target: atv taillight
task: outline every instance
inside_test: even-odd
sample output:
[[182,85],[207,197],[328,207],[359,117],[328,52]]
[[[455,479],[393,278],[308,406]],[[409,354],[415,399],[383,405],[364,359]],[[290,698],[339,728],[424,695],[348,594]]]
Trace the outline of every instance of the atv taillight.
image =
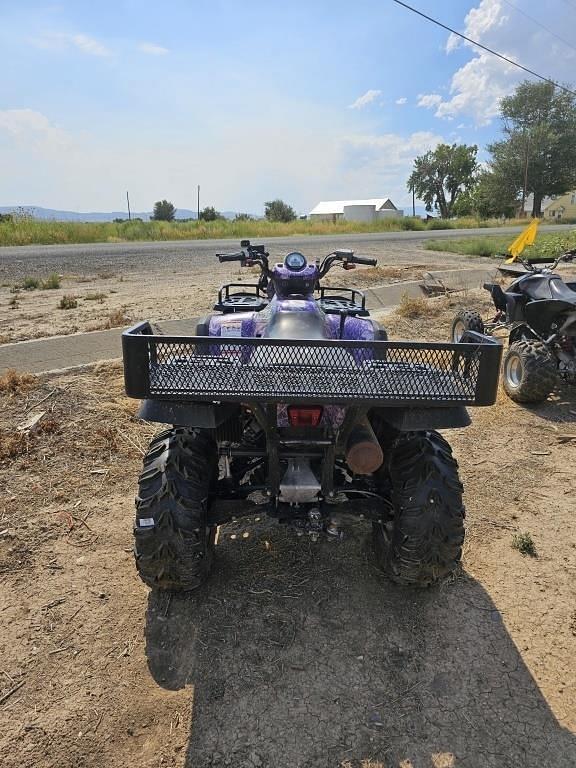
[[323,412],[323,406],[301,406],[289,405],[287,410],[291,427],[317,427],[321,420]]

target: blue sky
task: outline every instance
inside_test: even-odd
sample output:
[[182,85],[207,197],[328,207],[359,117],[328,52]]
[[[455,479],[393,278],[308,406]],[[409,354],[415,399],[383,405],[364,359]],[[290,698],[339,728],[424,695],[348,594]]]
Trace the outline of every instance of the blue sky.
[[[524,76],[516,69],[454,40],[445,32],[389,1],[269,3],[257,0],[153,3],[148,0],[40,2],[0,0],[0,205],[23,204],[77,210],[121,210],[129,188],[133,210],[149,210],[156,199],[166,197],[182,208],[195,208],[195,186],[200,183],[202,202],[224,210],[261,212],[265,200],[280,196],[305,213],[320,199],[391,196],[398,205],[409,205],[405,184],[413,157],[441,141],[476,143],[482,148],[498,134],[497,104]],[[417,8],[555,79],[570,83],[576,64],[576,49],[568,44],[576,25],[576,0],[551,0],[545,5],[535,0],[412,0]]]

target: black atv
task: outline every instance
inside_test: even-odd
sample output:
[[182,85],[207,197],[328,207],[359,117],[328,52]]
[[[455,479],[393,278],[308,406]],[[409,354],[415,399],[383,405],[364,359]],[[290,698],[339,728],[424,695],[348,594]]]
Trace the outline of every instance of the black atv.
[[503,329],[509,332],[509,345],[503,361],[503,386],[509,397],[516,402],[535,403],[544,401],[553,390],[559,377],[571,384],[576,383],[576,283],[566,283],[553,270],[562,262],[572,262],[576,255],[576,248],[563,254],[544,267],[535,266],[538,260],[520,260],[524,270],[504,291],[499,284],[487,283],[483,287],[490,292],[497,312],[493,319],[485,322],[477,311],[462,309],[454,319],[452,326],[452,340],[457,343],[468,330],[490,335]]
[[140,418],[171,425],[151,441],[139,482],[134,533],[136,564],[142,580],[152,588],[188,590],[198,587],[207,577],[213,557],[216,526],[244,516],[267,515],[315,538],[322,534],[338,539],[342,517],[351,514],[371,522],[377,563],[397,583],[427,586],[451,572],[459,561],[464,535],[462,487],[448,441],[435,430],[469,425],[467,405],[491,405],[495,400],[502,346],[494,340],[470,330],[456,344],[388,341],[385,330],[369,317],[364,295],[358,290],[320,286],[321,279],[332,268],[352,269],[358,264],[374,266],[376,262],[339,249],[316,264],[297,252],[289,253],[281,263],[271,264],[266,249],[243,240],[240,253],[220,255],[220,260],[260,267],[258,282],[225,285],[220,291],[214,314],[198,320],[195,336],[159,336],[146,321],[122,334],[126,391],[129,396],[143,399]]

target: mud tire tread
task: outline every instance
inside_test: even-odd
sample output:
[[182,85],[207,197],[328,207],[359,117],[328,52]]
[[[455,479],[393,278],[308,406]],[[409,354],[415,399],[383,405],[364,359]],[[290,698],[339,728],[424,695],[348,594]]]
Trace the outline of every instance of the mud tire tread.
[[485,329],[484,322],[481,316],[477,311],[468,309],[462,309],[455,316],[452,324],[451,339],[454,340],[454,332],[456,324],[460,322],[464,325],[465,329],[484,334]]
[[[503,386],[506,393],[513,401],[521,403],[536,403],[545,401],[556,386],[558,375],[555,360],[543,342],[536,340],[523,340],[512,343],[509,347],[504,358],[503,367]],[[521,383],[516,387],[511,387],[505,374],[507,362],[512,355],[518,355],[521,359],[523,367],[523,374]]]
[[[218,471],[217,448],[213,438],[203,430],[176,427],[161,432],[153,438],[144,457],[136,504],[136,520],[134,528],[134,550],[136,566],[141,579],[148,587],[164,590],[187,591],[197,589],[206,580],[212,564],[215,530],[207,527],[207,514],[210,490]],[[141,520],[154,520],[154,525],[141,525]]]
[[463,488],[458,475],[458,465],[446,440],[436,431],[404,433],[395,442],[390,451],[387,466],[391,487],[391,499],[394,515],[392,522],[374,522],[373,527],[373,542],[378,566],[397,584],[421,587],[427,587],[443,579],[456,568],[461,558],[464,535],[464,522],[465,512],[462,499]]

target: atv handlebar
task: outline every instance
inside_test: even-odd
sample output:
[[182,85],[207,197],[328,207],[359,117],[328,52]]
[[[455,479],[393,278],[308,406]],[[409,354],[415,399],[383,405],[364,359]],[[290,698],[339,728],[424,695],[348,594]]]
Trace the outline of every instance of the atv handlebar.
[[362,257],[352,256],[348,261],[352,263],[365,265],[374,267],[378,264],[376,259],[370,259]]
[[217,254],[218,260],[219,258],[220,263],[226,262],[239,261],[243,261],[247,256],[242,252],[231,254]]
[[[576,249],[572,249],[555,258],[549,267],[545,267],[546,270],[551,271],[555,269],[561,262],[572,262],[576,257]],[[536,273],[543,271],[543,268],[535,267],[529,259],[520,259],[521,263],[527,271]]]

